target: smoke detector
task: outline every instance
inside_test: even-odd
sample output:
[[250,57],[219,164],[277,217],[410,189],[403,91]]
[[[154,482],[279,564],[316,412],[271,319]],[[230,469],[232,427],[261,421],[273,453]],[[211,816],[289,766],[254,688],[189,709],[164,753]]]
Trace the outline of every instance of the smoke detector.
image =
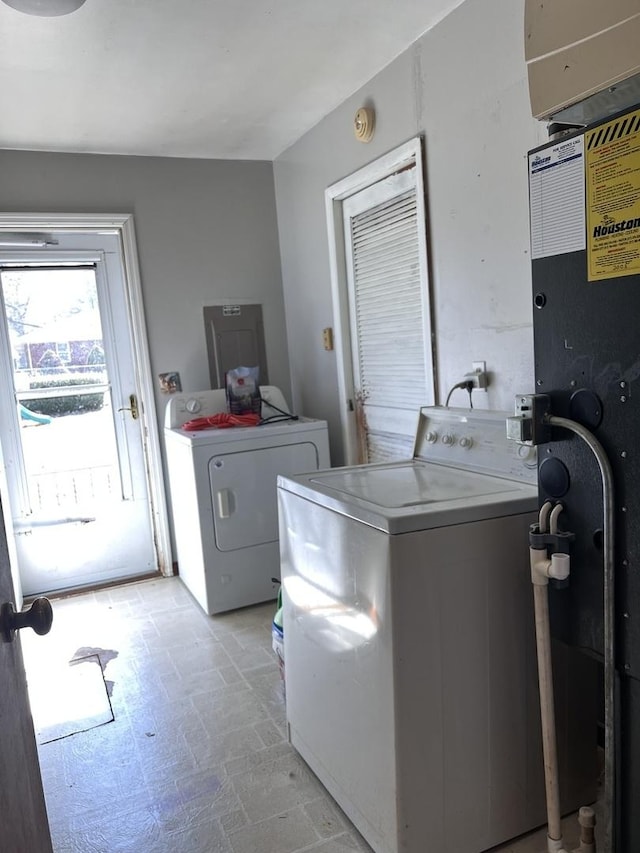
[[371,108],[363,107],[357,110],[354,120],[354,132],[357,140],[364,143],[368,143],[374,137],[375,111]]

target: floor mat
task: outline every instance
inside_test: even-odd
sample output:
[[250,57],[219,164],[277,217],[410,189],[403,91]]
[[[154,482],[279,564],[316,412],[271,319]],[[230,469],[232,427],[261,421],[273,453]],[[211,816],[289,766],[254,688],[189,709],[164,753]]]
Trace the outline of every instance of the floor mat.
[[68,665],[53,669],[46,674],[42,673],[30,684],[29,694],[37,742],[41,745],[112,722],[114,717],[100,659],[96,653],[71,660]]

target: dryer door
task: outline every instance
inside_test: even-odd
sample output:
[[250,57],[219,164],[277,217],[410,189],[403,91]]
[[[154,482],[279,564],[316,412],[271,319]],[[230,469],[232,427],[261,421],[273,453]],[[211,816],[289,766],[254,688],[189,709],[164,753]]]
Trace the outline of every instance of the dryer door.
[[212,457],[209,463],[209,474],[214,520],[215,539],[217,548],[222,551],[231,551],[276,541],[278,537],[277,492],[277,476],[281,474],[286,476],[318,470],[318,453],[315,444],[309,441],[296,444],[222,454]]

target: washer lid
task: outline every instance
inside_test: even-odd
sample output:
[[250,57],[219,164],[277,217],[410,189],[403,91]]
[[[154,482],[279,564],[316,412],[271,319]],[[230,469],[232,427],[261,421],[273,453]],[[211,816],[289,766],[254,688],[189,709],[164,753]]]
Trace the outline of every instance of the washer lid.
[[[348,496],[362,499],[385,508],[407,507],[436,502],[440,503],[465,498],[495,495],[509,489],[509,484],[502,479],[432,464],[408,461],[390,467],[349,469],[310,478],[310,482]],[[512,489],[517,491],[517,484],[513,483]]]
[[537,511],[537,487],[508,479],[416,460],[404,462],[352,467],[277,478],[283,504],[290,499],[287,493],[292,493],[318,505],[391,534],[399,534],[517,514]]

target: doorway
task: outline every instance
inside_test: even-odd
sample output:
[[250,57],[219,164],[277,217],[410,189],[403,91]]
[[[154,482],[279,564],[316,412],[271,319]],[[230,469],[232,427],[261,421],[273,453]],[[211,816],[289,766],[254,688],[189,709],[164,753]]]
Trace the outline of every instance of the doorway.
[[132,289],[120,232],[71,232],[55,229],[36,235],[2,232],[0,226],[0,279],[2,303],[0,321],[0,427],[6,496],[9,504],[22,592],[27,595],[96,586],[132,577],[144,576],[170,566],[153,397],[145,342],[133,312]]
[[328,188],[325,193],[330,252],[337,366],[346,464],[375,463],[411,457],[419,408],[435,402],[432,338],[421,139],[416,138]]

